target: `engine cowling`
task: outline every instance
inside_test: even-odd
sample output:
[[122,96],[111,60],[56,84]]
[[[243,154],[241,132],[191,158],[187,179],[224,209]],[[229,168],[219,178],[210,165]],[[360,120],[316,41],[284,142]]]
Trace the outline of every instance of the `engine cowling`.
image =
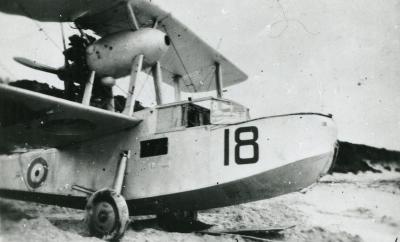
[[134,32],[132,31],[126,31],[120,32],[106,36],[96,41],[86,49],[87,62],[90,69],[96,71],[97,75],[119,78],[130,74],[132,66],[133,59],[140,54],[144,54],[144,60],[143,67],[145,68],[154,65],[167,51],[170,44],[170,38],[164,33],[156,29],[148,28],[144,28]]

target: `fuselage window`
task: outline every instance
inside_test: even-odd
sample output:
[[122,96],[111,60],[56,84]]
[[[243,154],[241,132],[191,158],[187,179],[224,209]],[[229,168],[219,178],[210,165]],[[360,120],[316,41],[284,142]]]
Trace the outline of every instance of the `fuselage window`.
[[161,139],[156,139],[141,141],[140,144],[140,157],[143,158],[156,156],[165,155],[168,153],[168,138],[159,138]]

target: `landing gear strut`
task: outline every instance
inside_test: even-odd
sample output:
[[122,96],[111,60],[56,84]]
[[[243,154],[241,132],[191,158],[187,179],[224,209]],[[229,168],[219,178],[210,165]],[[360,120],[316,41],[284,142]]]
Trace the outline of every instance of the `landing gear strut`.
[[126,167],[126,164],[129,157],[129,152],[124,152],[119,163],[114,180],[112,189],[107,188],[96,191],[90,196],[86,206],[86,221],[91,235],[108,240],[117,240],[123,236],[130,221],[129,218],[129,212],[127,204],[124,198],[121,194]]

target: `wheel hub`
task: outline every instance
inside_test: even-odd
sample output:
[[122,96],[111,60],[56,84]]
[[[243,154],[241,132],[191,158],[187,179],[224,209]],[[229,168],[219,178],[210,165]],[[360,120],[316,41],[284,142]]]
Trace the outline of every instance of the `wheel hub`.
[[94,210],[94,216],[92,216],[96,219],[93,219],[94,226],[101,230],[102,230],[107,233],[111,232],[116,225],[116,212],[111,204],[107,202],[100,202],[95,205]]

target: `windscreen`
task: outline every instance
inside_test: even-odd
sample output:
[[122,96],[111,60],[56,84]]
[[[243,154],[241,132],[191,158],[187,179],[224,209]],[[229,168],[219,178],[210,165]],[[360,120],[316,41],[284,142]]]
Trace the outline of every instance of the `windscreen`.
[[249,116],[248,109],[243,106],[237,104],[232,102],[219,100],[211,100],[211,115],[210,120],[211,124],[228,124],[240,122],[245,121],[249,119]]

